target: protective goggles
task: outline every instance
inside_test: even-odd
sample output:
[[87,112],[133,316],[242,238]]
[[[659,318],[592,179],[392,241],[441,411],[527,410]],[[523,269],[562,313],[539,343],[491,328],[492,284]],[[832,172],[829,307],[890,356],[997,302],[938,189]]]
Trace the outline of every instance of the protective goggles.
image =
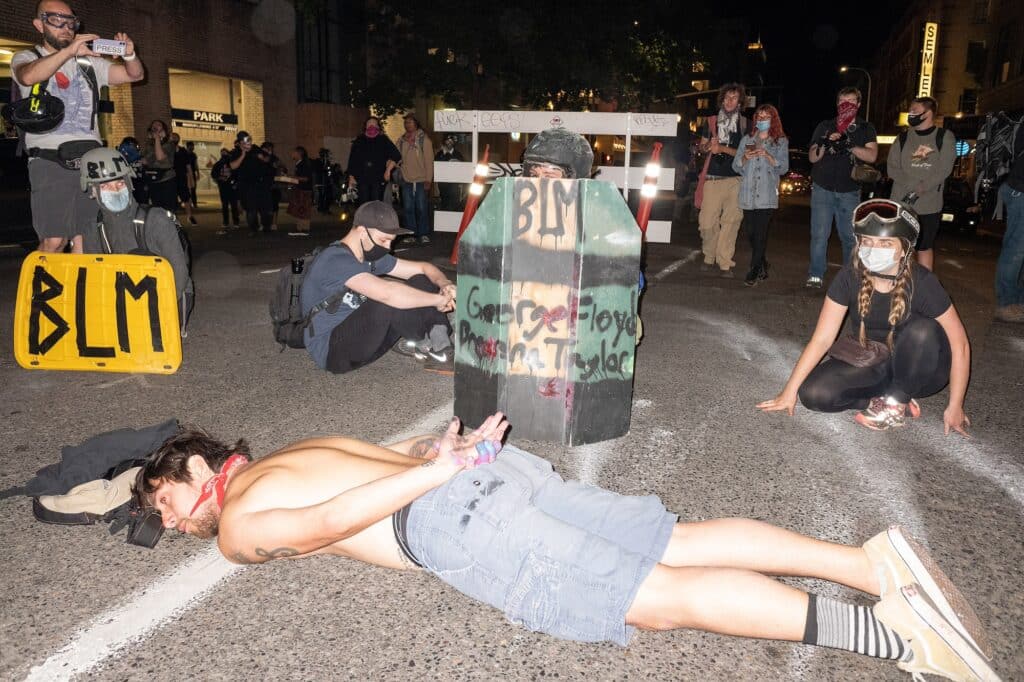
[[40,14],[40,19],[49,26],[56,29],[67,28],[74,32],[80,27],[81,23],[76,16],[54,12],[44,12]]
[[[904,219],[911,218],[904,205],[888,199],[875,199],[860,204],[856,207],[853,217],[853,225],[860,226],[867,224],[873,218],[876,222],[891,223]],[[917,221],[912,221],[915,225]]]
[[556,164],[545,162],[532,162],[528,161],[523,163],[523,177],[541,177],[571,179],[573,178],[573,173],[564,167]]

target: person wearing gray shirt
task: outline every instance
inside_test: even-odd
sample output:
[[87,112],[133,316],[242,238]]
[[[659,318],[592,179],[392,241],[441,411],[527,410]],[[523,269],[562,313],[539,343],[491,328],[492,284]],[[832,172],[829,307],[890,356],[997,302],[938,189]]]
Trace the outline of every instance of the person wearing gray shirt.
[[888,174],[894,180],[890,198],[901,202],[909,193],[918,196],[913,206],[919,216],[921,231],[916,247],[918,262],[930,270],[934,270],[934,244],[940,224],[943,201],[943,189],[945,181],[951,173],[955,159],[956,140],[953,133],[943,128],[936,128],[934,120],[937,113],[937,103],[932,97],[918,97],[911,101],[908,117],[909,130],[899,136],[890,149],[887,164]]
[[140,81],[145,74],[132,40],[124,33],[115,33],[113,39],[124,42],[125,52],[117,63],[104,58],[90,48],[91,41],[101,36],[77,33],[81,22],[67,3],[56,0],[44,0],[37,4],[32,23],[42,39],[42,44],[15,54],[11,62],[12,78],[22,97],[27,97],[35,83],[46,83],[48,93],[60,99],[64,106],[64,117],[54,129],[38,134],[25,134],[25,146],[28,151],[33,225],[40,239],[40,251],[59,252],[71,240],[73,253],[82,253],[82,234],[95,222],[95,205],[79,188],[78,160],[89,147],[100,145],[95,101],[97,97],[82,66],[87,65],[95,73],[96,89]]

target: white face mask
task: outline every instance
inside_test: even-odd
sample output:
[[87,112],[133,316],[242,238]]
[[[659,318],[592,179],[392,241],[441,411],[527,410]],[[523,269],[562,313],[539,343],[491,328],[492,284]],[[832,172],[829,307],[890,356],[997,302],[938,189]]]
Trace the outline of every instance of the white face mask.
[[883,273],[897,263],[895,248],[885,248],[861,246],[858,250],[858,255],[861,262],[869,272]]
[[125,187],[120,190],[111,192],[100,189],[100,200],[104,207],[110,211],[116,213],[123,211],[128,207],[131,196],[128,188]]

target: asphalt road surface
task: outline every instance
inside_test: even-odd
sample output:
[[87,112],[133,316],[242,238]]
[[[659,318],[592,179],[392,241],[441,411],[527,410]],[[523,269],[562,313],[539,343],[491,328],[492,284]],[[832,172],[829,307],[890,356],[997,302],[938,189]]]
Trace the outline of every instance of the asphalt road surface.
[[[902,523],[925,544],[972,602],[994,641],[995,666],[1007,680],[1024,680],[1024,448],[1024,327],[993,322],[992,276],[1000,242],[992,238],[941,236],[935,266],[964,319],[973,347],[973,374],[966,405],[974,438],[942,435],[945,392],[922,401],[923,418],[895,433],[863,431],[848,414],[763,415],[753,405],[778,393],[815,321],[824,292],[805,290],[808,209],[796,205],[780,212],[769,242],[770,279],[752,290],[726,279],[700,272],[695,225],[678,221],[674,244],[650,246],[650,287],[642,306],[646,335],[638,351],[631,432],[615,441],[573,448],[513,439],[516,444],[551,460],[562,474],[631,494],[657,493],[683,520],[745,515],[832,540],[859,544],[892,522]],[[500,612],[474,603],[428,575],[396,573],[332,557],[241,568],[226,564],[211,543],[170,532],[153,551],[129,545],[102,526],[62,527],[35,522],[26,497],[1,499],[0,675],[5,679],[194,680],[289,679],[664,680],[906,680],[894,665],[843,652],[776,642],[744,640],[690,631],[638,634],[628,648],[558,641],[506,623]],[[215,235],[219,214],[205,211],[193,232],[198,300],[179,372],[170,376],[28,371],[17,366],[10,354],[14,291],[22,252],[0,249],[0,489],[21,484],[59,457],[59,448],[109,429],[149,425],[170,417],[204,426],[227,441],[244,435],[259,456],[311,434],[343,434],[383,443],[441,426],[452,410],[452,379],[421,371],[413,360],[390,353],[369,368],[341,377],[318,371],[302,350],[279,351],[270,334],[266,303],[277,269],[315,244],[340,236],[345,225],[334,219],[315,222],[313,238],[302,242],[279,233],[257,238]],[[452,239],[442,235],[434,245],[399,254],[443,263]],[[816,580],[791,581],[821,593],[869,603],[866,596]],[[741,233],[738,259],[744,264],[749,252]]]

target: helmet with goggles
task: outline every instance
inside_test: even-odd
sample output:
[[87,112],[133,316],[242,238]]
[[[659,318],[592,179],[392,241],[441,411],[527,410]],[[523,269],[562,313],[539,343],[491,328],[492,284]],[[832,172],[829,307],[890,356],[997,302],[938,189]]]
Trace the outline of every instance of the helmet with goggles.
[[853,211],[853,232],[858,237],[866,236],[882,238],[900,238],[912,246],[916,243],[920,230],[919,220],[915,211],[906,204],[888,199],[870,199],[859,204]]
[[585,179],[590,176],[593,159],[593,152],[588,141],[580,135],[563,128],[553,128],[542,131],[532,138],[524,151],[523,162],[523,176],[531,176],[531,168],[535,166],[542,167],[548,165],[559,167],[563,172],[563,177],[571,179]]
[[132,188],[131,179],[137,177],[132,167],[118,150],[103,147],[90,150],[82,156],[80,166],[80,186],[83,192],[89,191],[90,186],[106,183],[119,179],[124,179],[129,188]]

